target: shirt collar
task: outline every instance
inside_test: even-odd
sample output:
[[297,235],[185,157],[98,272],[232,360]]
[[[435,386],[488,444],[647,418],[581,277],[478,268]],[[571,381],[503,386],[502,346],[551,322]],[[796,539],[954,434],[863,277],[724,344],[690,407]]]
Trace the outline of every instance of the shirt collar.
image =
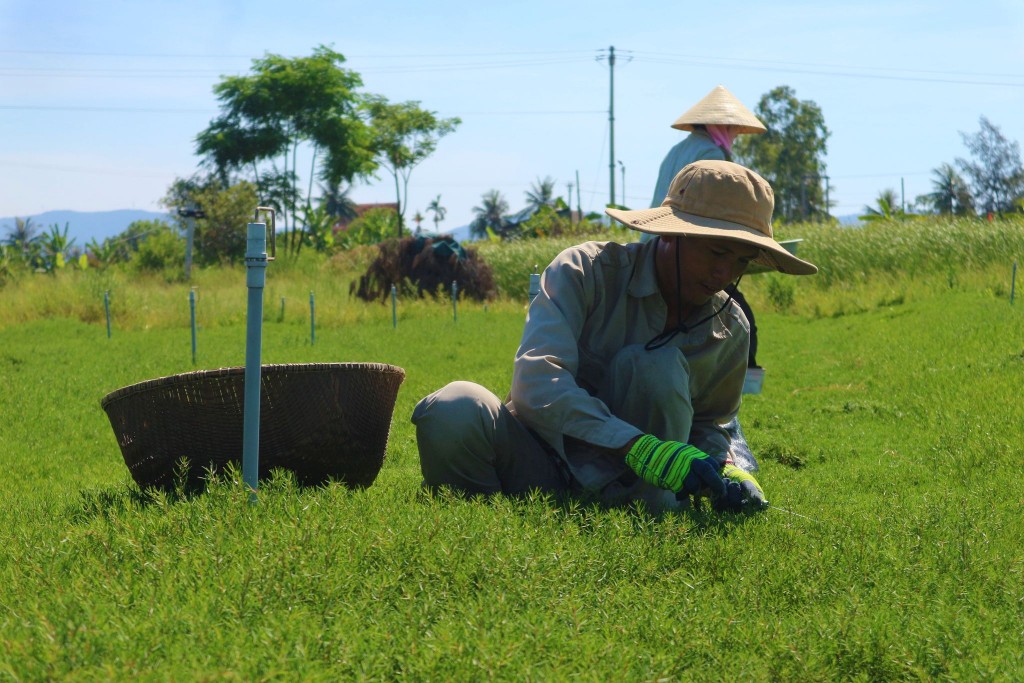
[[634,267],[628,289],[630,295],[637,298],[642,298],[656,294],[660,295],[657,282],[655,260],[655,254],[658,237],[641,243]]

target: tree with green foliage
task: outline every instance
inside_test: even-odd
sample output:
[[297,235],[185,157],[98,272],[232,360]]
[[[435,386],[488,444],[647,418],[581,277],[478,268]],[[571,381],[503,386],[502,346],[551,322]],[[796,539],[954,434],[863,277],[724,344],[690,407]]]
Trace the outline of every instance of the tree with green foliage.
[[831,133],[826,126],[821,109],[812,100],[798,100],[794,90],[788,86],[780,86],[763,95],[754,111],[767,128],[767,132],[760,135],[745,135],[738,138],[733,149],[735,161],[755,170],[769,181],[775,192],[775,216],[791,220],[805,220],[829,214],[823,189],[823,181],[826,176],[825,156],[827,152],[827,141]]
[[305,238],[317,253],[328,253],[332,251],[336,243],[333,230],[336,220],[323,206],[312,207],[308,206],[303,209],[303,219],[306,226]]
[[[196,263],[209,264],[224,262],[236,262],[244,259],[246,244],[246,225],[253,220],[256,206],[260,204],[255,185],[245,180],[226,187],[214,176],[185,179],[178,178],[172,184],[161,203],[175,214],[188,207],[200,207],[205,216],[195,219],[194,256]],[[179,228],[184,232],[184,219],[178,217]]]
[[975,214],[973,201],[968,183],[964,180],[951,164],[943,163],[937,168],[932,170],[932,192],[916,197],[916,203],[935,213],[942,215],[968,216]]
[[12,249],[7,254],[15,253],[20,256],[26,265],[30,265],[39,256],[39,241],[41,236],[37,227],[30,218],[23,219],[15,217],[15,224],[7,226],[7,233],[3,243]]
[[41,267],[48,272],[52,273],[63,268],[73,258],[75,250],[75,239],[69,237],[69,226],[67,222],[62,230],[58,224],[52,225],[39,239]]
[[350,223],[343,229],[338,232],[336,238],[343,248],[349,248],[360,245],[370,245],[380,243],[396,233],[398,218],[393,208],[387,207],[371,208]]
[[543,179],[538,178],[525,193],[528,208],[532,208],[535,211],[544,206],[552,206],[554,203],[555,180],[548,176]]
[[1019,144],[1006,138],[997,127],[983,116],[979,119],[980,131],[973,135],[959,133],[974,160],[958,158],[955,162],[970,180],[973,197],[978,208],[987,212],[998,213],[1013,212],[1015,201],[1024,195],[1024,173]]
[[287,223],[290,212],[294,221],[302,193],[298,186],[297,151],[301,144],[312,145],[312,164],[309,190],[305,203],[309,204],[314,174],[331,186],[371,174],[376,167],[370,131],[360,111],[362,96],[355,91],[363,85],[358,73],[342,67],[345,57],[321,45],[308,57],[288,58],[272,54],[254,60],[250,75],[225,77],[213,88],[221,107],[221,113],[196,139],[196,150],[203,158],[204,165],[213,170],[222,188],[232,186],[237,174],[247,170],[262,204],[274,205],[281,215],[282,223]]
[[446,207],[441,205],[441,195],[439,194],[436,198],[429,203],[427,207],[427,211],[433,214],[433,221],[435,225],[435,232],[439,232],[439,223],[445,218],[447,211]]
[[12,248],[0,242],[0,288],[6,284],[7,280],[14,276],[15,266],[11,256]]
[[421,212],[417,210],[413,217],[413,221],[416,225],[416,234],[421,234],[421,226],[425,218]]
[[92,265],[101,269],[126,260],[127,258],[121,242],[115,238],[107,238],[101,241],[93,238],[86,245],[86,252]]
[[887,188],[879,192],[876,202],[876,207],[864,206],[864,215],[858,216],[862,220],[869,221],[888,220],[895,219],[903,216],[904,212],[902,209],[900,200],[895,189]]
[[508,202],[496,188],[482,194],[480,206],[475,206],[472,210],[476,216],[470,225],[471,236],[479,237],[486,237],[489,230],[499,234],[504,234],[504,216],[509,210]]
[[144,272],[152,272],[173,271],[173,279],[183,278],[184,274],[182,268],[184,261],[184,239],[172,225],[160,220],[153,221],[136,221],[130,227],[143,234],[144,238],[139,241],[137,251],[130,262],[135,269]]
[[461,122],[458,117],[439,118],[436,113],[422,109],[415,100],[391,105],[385,97],[373,95],[365,98],[364,108],[369,118],[373,136],[372,146],[376,154],[376,162],[393,176],[398,207],[397,236],[401,238],[407,204],[409,179],[415,167],[431,155],[435,150],[440,139],[454,131]]
[[352,220],[358,216],[356,205],[349,195],[352,186],[339,182],[331,184],[320,184],[321,195],[319,199],[320,205],[326,212],[337,220]]

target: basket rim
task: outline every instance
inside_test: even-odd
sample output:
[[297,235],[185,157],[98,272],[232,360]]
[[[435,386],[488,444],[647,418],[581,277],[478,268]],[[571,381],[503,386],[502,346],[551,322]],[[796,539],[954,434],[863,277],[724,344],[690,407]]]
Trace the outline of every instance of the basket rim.
[[[207,379],[244,375],[246,366],[231,366],[213,369],[191,371],[146,380],[125,386],[108,393],[100,401],[101,408],[105,409],[110,403],[132,395],[164,387],[180,385]],[[398,375],[404,381],[405,371],[401,367],[385,363],[371,362],[339,362],[335,363],[301,363],[261,364],[261,375],[286,373],[295,374],[356,370]]]

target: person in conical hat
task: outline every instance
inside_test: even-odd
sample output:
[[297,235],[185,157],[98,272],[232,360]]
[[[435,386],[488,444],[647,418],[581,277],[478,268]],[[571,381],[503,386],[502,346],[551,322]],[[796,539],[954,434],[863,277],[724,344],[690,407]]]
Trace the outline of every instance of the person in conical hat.
[[659,207],[667,193],[671,181],[684,166],[699,160],[731,160],[732,145],[739,134],[763,134],[767,129],[759,119],[722,85],[719,85],[672,123],[671,128],[691,132],[686,138],[671,148],[661,164],[650,208]]
[[[719,85],[674,121],[670,127],[680,130],[690,131],[690,135],[671,148],[661,164],[651,204],[652,208],[659,207],[668,192],[670,184],[681,169],[693,162],[703,160],[719,160],[732,161],[732,145],[738,135],[745,134],[761,134],[767,130],[763,123],[729,91],[723,85]],[[760,369],[756,359],[758,335],[754,313],[740,290],[734,286],[729,292],[743,312],[750,326],[750,340],[748,356],[748,367]],[[756,460],[750,450],[737,417],[726,428],[732,440],[734,456],[756,470]],[[641,241],[647,241],[651,237],[643,234]]]

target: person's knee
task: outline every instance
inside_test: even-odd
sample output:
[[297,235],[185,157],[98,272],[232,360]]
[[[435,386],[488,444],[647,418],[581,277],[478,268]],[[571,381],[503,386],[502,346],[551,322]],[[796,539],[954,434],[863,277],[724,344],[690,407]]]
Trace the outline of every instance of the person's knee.
[[484,387],[468,381],[455,381],[422,399],[413,410],[412,421],[416,426],[416,437],[421,459],[427,461],[446,457],[454,450],[459,450],[454,446],[480,432],[481,424],[493,423],[500,405],[500,400]]
[[456,381],[422,399],[414,409],[412,420],[416,427],[417,444],[425,486],[432,487],[445,485],[472,493],[500,491],[500,485],[493,473],[493,456],[489,442],[493,435],[495,419],[501,407],[500,400],[485,388],[470,382]]
[[412,421],[417,427],[418,431],[440,427],[450,433],[461,425],[476,423],[487,417],[495,415],[500,406],[500,402],[494,394],[480,385],[466,381],[454,381],[424,398],[417,404],[413,412]]

